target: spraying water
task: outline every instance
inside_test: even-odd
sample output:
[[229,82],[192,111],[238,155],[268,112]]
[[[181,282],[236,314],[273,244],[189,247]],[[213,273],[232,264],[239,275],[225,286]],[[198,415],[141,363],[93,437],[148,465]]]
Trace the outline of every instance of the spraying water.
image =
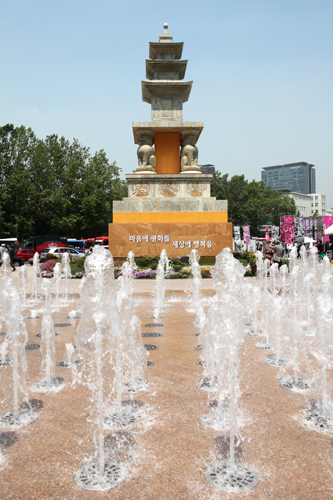
[[124,370],[124,378],[126,381],[124,385],[124,390],[128,392],[139,392],[147,389],[148,384],[144,376],[147,364],[148,354],[144,347],[141,335],[141,323],[139,319],[135,314],[135,306],[133,297],[134,287],[134,281],[133,272],[136,267],[134,260],[134,253],[130,252],[127,257],[127,261],[122,264],[122,275],[118,279],[119,289],[117,295],[117,306],[120,312],[123,322],[124,330],[127,334],[124,340],[122,365]]
[[54,377],[55,359],[55,337],[54,326],[51,312],[47,309],[43,315],[41,334],[41,349],[42,361],[41,370],[43,374],[43,378],[42,381],[34,385],[32,389],[35,392],[57,392],[64,387],[63,380],[61,377]]
[[25,309],[26,305],[26,301],[28,285],[29,282],[27,276],[27,267],[24,265],[20,267],[19,272],[19,280],[21,296],[23,302],[23,306]]
[[[28,337],[21,311],[20,297],[14,286],[9,286],[0,294],[3,313],[3,318],[7,324],[7,335],[5,341],[1,347],[9,351],[11,360],[11,364],[13,375],[13,386],[12,390],[13,396],[13,412],[10,412],[0,417],[0,427],[8,427],[12,428],[27,425],[33,422],[37,419],[37,414],[31,410],[25,381],[27,366],[25,347]],[[19,410],[19,404],[20,394],[22,394],[24,400],[28,406],[28,410]],[[6,353],[3,351],[2,356],[6,357]]]
[[197,312],[198,308],[202,307],[201,286],[202,280],[201,269],[199,263],[200,257],[197,250],[193,249],[189,255],[189,261],[191,268],[191,273],[193,277],[191,284],[191,309],[195,312]]
[[94,424],[95,453],[83,467],[75,473],[74,477],[77,484],[83,488],[94,490],[107,490],[123,482],[128,474],[124,465],[110,462],[105,456],[104,441],[104,428],[107,415],[106,408],[109,404],[113,405],[118,416],[121,412],[121,396],[123,388],[123,364],[125,340],[123,322],[116,305],[116,285],[114,279],[114,267],[111,253],[99,246],[95,246],[92,254],[86,258],[85,263],[86,279],[81,289],[82,316],[75,339],[79,354],[85,360],[79,373],[77,366],[73,365],[73,382],[87,385],[91,393],[91,419]]
[[37,251],[34,255],[33,260],[33,272],[32,285],[33,293],[35,301],[37,301],[38,297],[38,278],[40,274],[40,273],[39,255]]
[[70,255],[67,251],[62,254],[62,259],[61,264],[62,274],[65,280],[65,301],[68,302],[68,279],[72,277],[71,273],[70,260]]
[[7,252],[5,250],[2,255],[2,264],[0,268],[0,275],[2,279],[2,288],[4,288],[10,284],[9,281],[11,278],[11,273],[12,271],[10,265],[10,258]]
[[157,309],[159,315],[162,310],[165,304],[166,281],[165,280],[165,272],[170,271],[170,267],[168,258],[167,253],[165,249],[163,249],[160,255],[160,259],[157,267],[156,282],[154,296],[154,301],[156,305],[155,310]]
[[[242,282],[245,271],[244,267],[237,262],[225,248],[222,252],[222,258],[217,261],[220,268],[215,272],[220,275],[224,274],[224,280],[220,279],[220,284],[224,281],[225,285],[217,294],[215,307],[210,308],[208,315],[207,327],[211,326],[208,336],[214,337],[214,349],[210,349],[210,354],[214,356],[216,364],[219,368],[216,373],[218,397],[217,404],[212,406],[210,413],[201,418],[200,422],[204,425],[215,428],[224,428],[228,426],[230,431],[229,442],[229,460],[207,468],[205,475],[206,480],[212,485],[220,489],[238,491],[250,489],[257,485],[259,478],[257,473],[249,469],[246,465],[237,463],[235,459],[235,448],[240,442],[238,426],[238,401],[240,394],[238,370],[239,370],[238,345],[244,340],[239,311],[242,310],[238,288],[238,284]],[[214,320],[210,320],[212,316],[216,316]],[[245,480],[250,476],[252,480]]]
[[59,304],[60,292],[60,282],[62,275],[61,266],[60,262],[59,262],[55,264],[54,270],[54,274],[53,279],[54,285],[56,292],[56,306],[59,307],[60,303]]
[[45,309],[46,311],[50,309],[50,298],[51,282],[52,281],[47,278],[42,278],[41,283],[41,288],[43,289],[45,297]]
[[258,314],[259,314],[262,297],[261,290],[262,289],[257,286],[256,285],[253,289],[252,298],[252,303],[254,319],[253,322],[253,327],[248,333],[249,336],[257,337],[261,334],[261,330],[259,327],[258,322],[259,322],[258,318]]

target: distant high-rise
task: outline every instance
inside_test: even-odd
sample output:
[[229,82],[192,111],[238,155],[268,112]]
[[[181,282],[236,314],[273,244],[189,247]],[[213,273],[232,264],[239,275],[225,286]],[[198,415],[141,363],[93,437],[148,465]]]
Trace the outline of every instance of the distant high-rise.
[[211,164],[205,164],[203,165],[198,165],[200,168],[201,173],[208,174],[213,174],[215,171],[215,166]]
[[287,164],[267,167],[263,167],[263,171],[261,173],[261,178],[266,186],[271,186],[274,190],[281,191],[288,191],[306,194],[316,193],[316,178],[314,165],[304,162],[298,162]]

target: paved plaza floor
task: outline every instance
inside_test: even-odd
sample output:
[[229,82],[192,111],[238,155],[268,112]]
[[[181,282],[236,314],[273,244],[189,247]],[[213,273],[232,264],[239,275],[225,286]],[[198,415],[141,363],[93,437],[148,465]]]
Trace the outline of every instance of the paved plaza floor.
[[[260,481],[257,487],[247,493],[231,494],[216,490],[205,481],[204,472],[208,466],[225,457],[225,449],[221,444],[221,436],[227,434],[202,427],[197,419],[208,411],[208,393],[195,388],[202,375],[202,368],[196,364],[201,353],[193,347],[200,342],[194,335],[198,330],[193,324],[193,313],[187,312],[185,289],[190,285],[189,280],[168,281],[167,307],[158,330],[164,336],[143,340],[160,348],[150,352],[149,359],[156,364],[147,368],[148,390],[132,396],[146,404],[146,408],[138,425],[127,430],[132,438],[126,442],[135,451],[127,466],[129,473],[125,482],[106,493],[81,490],[73,480],[74,473],[93,452],[91,423],[87,422],[88,392],[80,387],[71,388],[72,375],[70,369],[57,367],[55,375],[64,377],[66,388],[55,394],[36,394],[31,392],[29,396],[44,402],[34,424],[15,430],[15,437],[4,451],[5,463],[0,469],[0,500],[52,500],[110,499],[119,500],[210,500],[238,498],[298,500],[326,500],[333,498],[333,434],[317,432],[306,427],[301,420],[307,397],[280,388],[277,381],[278,368],[266,366],[264,362],[267,352],[255,348],[256,338],[247,337],[239,347],[240,357],[240,382],[241,396],[239,402],[242,415],[240,460],[259,472]],[[55,338],[57,362],[63,360],[66,343],[73,342],[79,320],[67,320],[69,310],[79,309],[78,298],[79,280],[71,280],[70,289],[75,301],[53,315],[54,323],[70,323],[70,326],[55,329],[60,335]],[[135,281],[136,312],[142,323],[142,332],[151,331],[145,324],[152,323],[153,306],[151,296],[155,281]],[[41,352],[27,351],[29,387],[40,379]],[[10,385],[11,369],[0,368],[1,383],[2,413],[11,410],[11,400],[5,392]],[[41,332],[41,319],[26,319],[29,342],[34,344],[38,339],[34,334]],[[202,280],[203,295],[206,299],[214,295],[211,280]],[[124,449],[119,453],[128,458],[130,450]],[[17,273],[13,273],[14,284],[18,282]],[[131,399],[130,395],[124,394],[123,399]],[[29,310],[24,310],[24,316],[28,316]]]

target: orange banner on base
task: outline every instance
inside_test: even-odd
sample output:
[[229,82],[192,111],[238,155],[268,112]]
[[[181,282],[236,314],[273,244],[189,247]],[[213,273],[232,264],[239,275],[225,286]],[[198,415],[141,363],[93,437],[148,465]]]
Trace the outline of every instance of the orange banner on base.
[[200,256],[215,256],[219,253],[226,247],[232,248],[232,223],[138,223],[134,224],[128,223],[111,223],[109,226],[109,249],[113,256],[118,257],[126,257],[129,251],[133,251],[136,257],[144,256],[149,257],[159,255],[164,248],[169,256],[187,256],[192,249],[197,249]]

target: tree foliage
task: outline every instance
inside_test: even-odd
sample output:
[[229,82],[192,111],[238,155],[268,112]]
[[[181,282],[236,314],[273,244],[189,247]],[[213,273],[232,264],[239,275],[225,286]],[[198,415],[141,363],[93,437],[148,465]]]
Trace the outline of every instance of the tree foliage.
[[290,197],[284,196],[279,192],[267,187],[262,181],[258,182],[254,180],[250,182],[245,179],[244,175],[237,175],[230,178],[227,173],[223,175],[218,171],[214,173],[211,185],[211,194],[218,199],[224,199],[228,200],[228,220],[237,226],[250,225],[251,235],[257,235],[257,226],[266,224],[271,221],[273,225],[279,225],[281,216],[296,214],[296,208],[294,199]]
[[31,129],[8,124],[0,128],[0,237],[58,234],[76,238],[87,237],[107,234],[108,223],[112,221],[112,202],[123,198],[127,193],[125,182],[120,179],[120,171],[115,162],[110,163],[104,151],[98,151],[93,155],[75,139],[71,143],[63,137],[56,135],[47,136],[45,140],[39,140]]

